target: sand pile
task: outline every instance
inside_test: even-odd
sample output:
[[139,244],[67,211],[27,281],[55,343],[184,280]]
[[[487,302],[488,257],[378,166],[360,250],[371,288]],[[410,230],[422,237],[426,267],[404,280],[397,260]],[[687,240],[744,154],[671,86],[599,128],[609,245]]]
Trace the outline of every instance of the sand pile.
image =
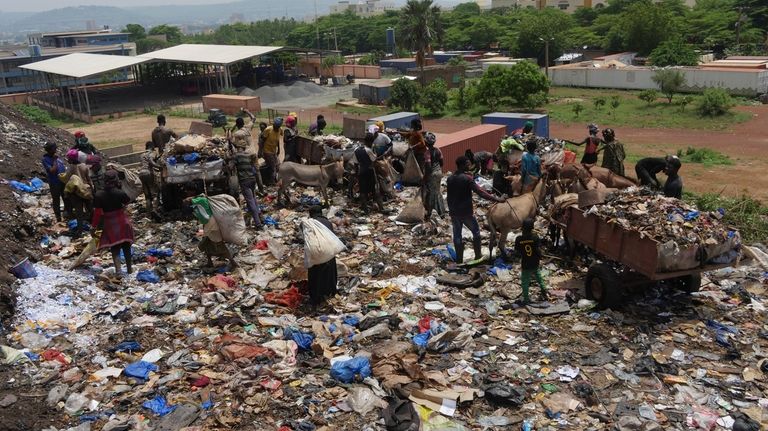
[[268,85],[260,87],[254,90],[248,87],[240,87],[239,94],[243,96],[259,96],[262,103],[276,103],[301,98],[314,96],[326,92],[323,88],[313,82],[296,81],[290,84],[286,84]]

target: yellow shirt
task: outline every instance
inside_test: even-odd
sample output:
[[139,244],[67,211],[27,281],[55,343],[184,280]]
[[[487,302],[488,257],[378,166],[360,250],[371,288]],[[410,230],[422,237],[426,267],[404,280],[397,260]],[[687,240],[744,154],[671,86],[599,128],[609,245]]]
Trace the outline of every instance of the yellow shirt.
[[263,153],[274,154],[278,152],[280,140],[283,136],[283,132],[282,128],[275,130],[273,126],[268,126],[262,134],[264,144]]

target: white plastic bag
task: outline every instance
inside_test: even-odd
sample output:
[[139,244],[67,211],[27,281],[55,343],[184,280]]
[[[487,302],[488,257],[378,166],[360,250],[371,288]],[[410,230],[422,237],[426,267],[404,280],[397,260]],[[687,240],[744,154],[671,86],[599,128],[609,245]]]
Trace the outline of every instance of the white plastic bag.
[[409,224],[420,223],[424,220],[425,212],[421,196],[421,193],[418,193],[415,198],[408,202],[395,219],[395,221]]
[[407,152],[409,148],[407,141],[392,141],[392,153],[394,157],[402,158]]
[[223,240],[228,243],[243,246],[248,244],[247,234],[244,220],[241,209],[238,202],[232,196],[225,194],[221,194],[208,197],[209,202],[213,216],[216,220],[222,236]]
[[304,265],[306,269],[316,265],[325,263],[334,258],[337,254],[346,249],[345,245],[341,241],[337,236],[324,225],[315,219],[306,219],[302,221],[303,234],[305,243],[304,252]]

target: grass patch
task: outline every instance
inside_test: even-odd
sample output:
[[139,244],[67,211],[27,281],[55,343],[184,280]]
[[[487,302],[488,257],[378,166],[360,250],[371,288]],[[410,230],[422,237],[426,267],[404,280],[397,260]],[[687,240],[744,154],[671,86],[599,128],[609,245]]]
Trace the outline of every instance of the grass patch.
[[738,229],[744,242],[751,243],[758,241],[764,241],[768,236],[768,208],[759,201],[745,195],[738,197],[724,197],[714,193],[697,194],[684,192],[684,200],[694,203],[702,211],[716,211],[722,208],[725,212],[723,220],[728,224]]
[[727,165],[732,165],[733,161],[729,156],[708,148],[695,148],[689,147],[685,150],[679,149],[677,151],[677,155],[682,162],[702,164],[706,166]]
[[15,105],[14,108],[29,120],[37,124],[57,127],[63,124],[63,119],[54,116],[49,112],[39,107],[25,104]]

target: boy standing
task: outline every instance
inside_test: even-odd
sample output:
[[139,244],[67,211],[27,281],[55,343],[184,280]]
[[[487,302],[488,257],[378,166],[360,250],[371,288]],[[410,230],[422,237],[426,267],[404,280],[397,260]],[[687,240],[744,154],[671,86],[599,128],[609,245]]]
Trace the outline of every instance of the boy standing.
[[539,267],[539,263],[541,256],[540,246],[541,246],[539,237],[533,232],[534,222],[530,217],[523,221],[522,228],[522,235],[516,238],[515,243],[515,250],[521,255],[521,281],[523,293],[522,304],[524,305],[530,303],[529,292],[529,288],[531,276],[535,276],[540,288],[542,301],[547,299],[546,286]]

